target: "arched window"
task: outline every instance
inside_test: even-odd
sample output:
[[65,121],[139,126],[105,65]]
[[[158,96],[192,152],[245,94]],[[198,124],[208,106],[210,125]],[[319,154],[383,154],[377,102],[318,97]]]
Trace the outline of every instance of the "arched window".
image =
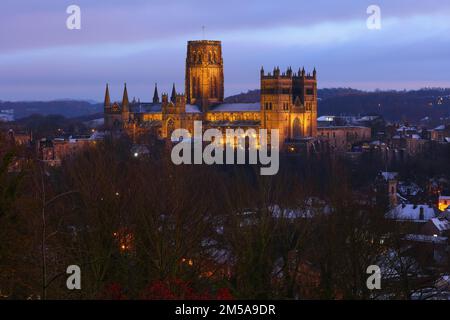
[[196,97],[199,98],[200,98],[201,93],[200,82],[200,77],[197,77],[197,90]]
[[214,92],[212,91],[214,91],[213,86],[213,80],[211,77],[209,81],[210,85],[209,87],[210,91],[209,93],[210,97],[213,97],[214,96]]
[[218,89],[217,78],[218,77],[214,76],[214,97],[217,98],[218,96]]
[[295,118],[293,124],[293,137],[295,138],[299,138],[301,137],[301,133],[300,120],[297,118]]
[[167,136],[171,136],[172,133],[175,129],[175,125],[173,119],[170,118],[167,122]]
[[192,97],[194,98],[198,97],[196,96],[197,90],[197,88],[196,77],[193,77],[192,80]]

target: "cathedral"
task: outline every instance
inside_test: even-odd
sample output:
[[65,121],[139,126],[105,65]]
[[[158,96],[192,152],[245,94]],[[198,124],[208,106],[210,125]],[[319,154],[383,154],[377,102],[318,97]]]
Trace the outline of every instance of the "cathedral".
[[208,40],[188,41],[185,76],[185,94],[178,94],[174,84],[170,96],[164,92],[160,98],[156,83],[152,102],[143,102],[135,99],[129,101],[126,83],[124,89],[122,102],[111,102],[107,84],[104,103],[104,121],[105,129],[111,131],[140,132],[151,132],[162,138],[170,138],[172,131],[178,128],[184,128],[193,133],[194,121],[203,121],[203,128],[217,128],[224,132],[228,128],[257,129],[279,129],[280,145],[317,137],[317,90],[316,69],[311,74],[305,72],[304,67],[295,72],[289,67],[284,73],[277,67],[267,73],[261,67],[260,76],[261,99],[259,103],[224,103],[224,74],[221,42]]

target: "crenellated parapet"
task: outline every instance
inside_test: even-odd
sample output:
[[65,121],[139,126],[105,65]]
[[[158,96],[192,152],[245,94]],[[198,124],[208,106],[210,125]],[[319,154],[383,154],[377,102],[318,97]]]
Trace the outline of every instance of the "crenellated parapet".
[[281,71],[279,67],[274,67],[273,71],[265,73],[263,66],[260,71],[260,75],[261,79],[285,79],[302,78],[310,80],[316,80],[317,74],[315,67],[312,73],[307,73],[304,68],[299,69],[297,73],[293,71],[291,67],[287,67],[286,71]]

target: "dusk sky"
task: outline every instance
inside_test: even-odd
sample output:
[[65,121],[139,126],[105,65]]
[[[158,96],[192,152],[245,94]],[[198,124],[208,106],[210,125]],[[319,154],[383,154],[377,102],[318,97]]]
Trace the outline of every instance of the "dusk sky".
[[[317,67],[319,87],[351,87],[370,90],[379,89],[412,89],[437,86],[450,87],[450,1],[446,0],[370,0],[316,0],[312,1],[294,0],[228,0],[224,1],[206,0],[101,0],[38,0],[0,0],[0,100],[48,100],[64,98],[102,100],[106,83],[110,83],[112,100],[120,99],[124,81],[128,84],[129,95],[147,101],[152,98],[154,82],[158,82],[160,92],[169,91],[173,81],[180,91],[184,91],[184,69],[187,40],[202,39],[202,25],[206,26],[204,38],[222,41],[224,64],[226,96],[259,87],[259,71],[262,65],[267,71],[278,65],[282,70],[289,66],[296,70],[304,65],[307,71]],[[69,30],[66,26],[66,8],[73,3],[81,8],[81,30]],[[369,30],[366,25],[367,16],[366,9],[371,3],[381,7],[381,30]]]

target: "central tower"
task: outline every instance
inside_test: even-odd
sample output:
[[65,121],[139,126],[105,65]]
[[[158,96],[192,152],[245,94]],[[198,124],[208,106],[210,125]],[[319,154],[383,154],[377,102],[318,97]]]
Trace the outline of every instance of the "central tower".
[[207,111],[209,106],[223,102],[224,94],[224,83],[223,64],[221,42],[209,40],[200,40],[198,41],[188,41],[186,64],[185,87],[185,92],[188,104],[195,104],[200,106],[203,111]]

